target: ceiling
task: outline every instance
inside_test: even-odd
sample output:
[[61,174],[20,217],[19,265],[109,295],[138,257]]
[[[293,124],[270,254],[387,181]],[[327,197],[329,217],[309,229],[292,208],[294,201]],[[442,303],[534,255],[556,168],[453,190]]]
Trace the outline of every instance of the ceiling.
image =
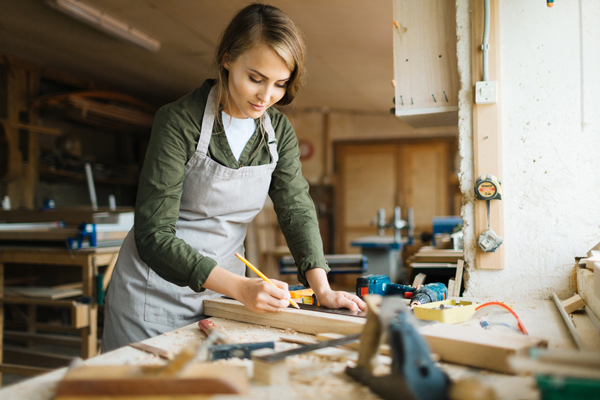
[[[46,66],[107,85],[117,90],[160,102],[171,101],[199,86],[207,78],[215,76],[211,68],[213,54],[221,32],[235,12],[250,2],[246,0],[84,0],[89,4],[131,25],[161,42],[161,49],[155,54],[102,33],[59,12],[45,4],[44,0],[0,0],[0,52],[31,60]],[[309,53],[308,63],[309,81],[297,99],[296,108],[324,108],[389,114],[394,94],[391,82],[393,76],[392,35],[392,0],[273,0],[268,3],[276,6],[288,13],[305,34]]]

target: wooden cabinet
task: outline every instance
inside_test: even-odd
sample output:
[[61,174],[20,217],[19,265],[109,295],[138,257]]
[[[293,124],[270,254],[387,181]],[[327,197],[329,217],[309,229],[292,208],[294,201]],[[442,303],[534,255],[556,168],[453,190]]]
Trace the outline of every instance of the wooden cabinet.
[[456,46],[457,41],[454,2],[435,0],[394,0],[393,18],[394,22],[393,37],[395,94],[395,114],[405,122],[416,128],[438,126],[458,125],[458,92],[459,82],[457,69]]

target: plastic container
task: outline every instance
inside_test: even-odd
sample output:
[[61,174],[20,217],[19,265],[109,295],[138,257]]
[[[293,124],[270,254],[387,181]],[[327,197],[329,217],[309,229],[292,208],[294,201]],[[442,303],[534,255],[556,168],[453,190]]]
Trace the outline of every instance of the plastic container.
[[[415,317],[419,319],[426,320],[436,321],[448,324],[455,324],[464,322],[470,319],[475,312],[476,305],[474,303],[467,301],[445,300],[443,301],[417,305],[413,308]],[[455,308],[439,309],[442,304],[450,306],[460,306]]]

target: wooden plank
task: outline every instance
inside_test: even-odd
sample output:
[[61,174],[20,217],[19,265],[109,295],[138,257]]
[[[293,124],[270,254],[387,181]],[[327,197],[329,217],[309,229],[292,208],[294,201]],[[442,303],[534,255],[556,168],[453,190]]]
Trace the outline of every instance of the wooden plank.
[[[473,144],[474,158],[473,162],[474,172],[473,180],[482,175],[492,174],[503,181],[502,148],[501,106],[501,89],[498,96],[498,104],[473,105]],[[475,1],[471,3],[472,61],[472,70],[473,88],[477,81],[483,81],[481,44],[483,40],[484,1]],[[490,7],[491,21],[489,33],[489,80],[498,82],[498,87],[501,88],[500,65],[500,13],[499,6],[500,0],[490,0]],[[504,269],[504,259],[506,243],[504,243],[494,252],[483,252],[477,245],[476,252],[476,267],[482,269]],[[491,227],[499,236],[504,237],[504,202],[496,200],[491,202],[490,221]],[[475,233],[477,237],[488,228],[486,201],[475,200],[474,204],[475,222]]]
[[420,327],[419,331],[427,342],[432,352],[438,354],[443,361],[505,373],[514,373],[507,360],[512,356],[521,354],[534,347],[547,347],[547,340],[540,338],[506,332],[483,330],[478,328],[444,324],[439,323]]
[[325,333],[337,333],[345,335],[353,334],[361,332],[366,319],[362,318],[288,308],[276,313],[266,313],[262,314],[253,312],[249,310],[241,303],[235,300],[225,299],[221,298],[219,299],[210,299],[204,301],[204,314],[208,316],[226,318],[232,320],[284,329],[293,329],[299,332],[312,334]]
[[455,297],[459,297],[462,284],[463,274],[464,264],[464,260],[458,260],[457,264],[457,268],[455,277],[454,282],[455,283],[453,296]]
[[558,298],[555,293],[552,293],[553,299],[557,308],[571,335],[575,343],[580,350],[582,350],[586,347],[573,323],[573,322],[565,310],[561,302]]
[[35,367],[1,363],[0,366],[0,373],[6,373],[18,375],[37,376],[51,371],[53,369],[47,368]]
[[59,288],[32,286],[7,286],[5,289],[5,295],[10,296],[23,296],[31,298],[35,298],[52,300],[63,299],[65,298],[81,296],[84,291],[80,288],[67,288],[65,289]]
[[46,334],[25,332],[21,331],[10,331],[4,330],[4,338],[8,340],[19,341],[33,341],[39,343],[45,343],[54,344],[77,347],[81,346],[81,338],[72,336]]
[[44,368],[49,368],[53,369],[68,366],[73,359],[73,357],[69,357],[57,354],[32,350],[31,349],[19,348],[11,346],[4,346],[4,362],[11,364],[22,364],[30,366],[34,366]]
[[246,375],[245,367],[202,363],[196,363],[189,366],[177,376],[161,375],[158,372],[163,366],[86,366],[70,369],[65,376],[59,383],[56,392],[56,399],[91,398],[98,396],[104,396],[108,398],[112,396],[147,396],[219,394],[245,394],[248,390],[248,379]]

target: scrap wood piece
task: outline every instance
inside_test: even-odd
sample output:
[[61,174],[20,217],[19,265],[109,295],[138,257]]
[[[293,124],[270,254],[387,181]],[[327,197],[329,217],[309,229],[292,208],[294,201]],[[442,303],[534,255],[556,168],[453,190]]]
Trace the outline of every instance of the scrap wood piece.
[[171,351],[166,350],[139,342],[136,343],[130,343],[129,346],[137,349],[157,356],[163,358],[167,360],[171,360],[175,357]]
[[564,377],[570,377],[600,380],[600,370],[582,366],[574,365],[569,365],[567,366],[555,363],[550,363],[539,360],[531,359],[527,357],[520,356],[518,357],[511,357],[509,360],[510,365],[516,372],[549,375],[556,375]]
[[249,310],[241,303],[235,300],[221,298],[217,299],[204,300],[204,314],[208,316],[225,318],[236,321],[285,329],[291,328],[299,332],[312,334],[333,332],[345,335],[360,333],[365,322],[365,318],[358,318],[349,316],[288,308],[278,312],[261,314]]
[[578,310],[579,310],[585,306],[585,303],[583,299],[577,294],[572,297],[568,299],[561,301],[562,306],[567,314],[570,314]]
[[534,347],[547,347],[548,343],[545,339],[508,332],[485,330],[477,328],[437,323],[420,327],[419,331],[428,343],[431,351],[439,355],[442,361],[482,368],[504,373],[515,373],[508,361],[509,356],[523,353]]
[[456,297],[460,297],[460,292],[462,284],[463,275],[464,267],[464,259],[463,261],[462,259],[457,261],[457,266],[456,273],[454,281],[454,289],[453,296]]
[[553,299],[557,308],[571,335],[575,343],[580,350],[584,349],[585,345],[582,340],[577,331],[571,319],[565,310],[561,302],[554,292],[553,295]]
[[56,392],[55,400],[64,400],[78,398],[106,398],[116,396],[166,396],[210,394],[246,394],[248,390],[248,379],[245,367],[226,365],[197,363],[191,365],[175,377],[157,374],[162,366],[138,366],[124,365],[83,366],[70,369],[59,383]]
[[274,349],[260,349],[252,352],[253,368],[253,379],[267,385],[287,385],[289,381],[289,377],[286,358],[272,362],[266,361],[260,358],[260,356],[269,355],[274,353]]
[[422,273],[418,273],[420,274],[417,274],[413,281],[413,282],[412,286],[416,288],[419,286],[421,286],[424,282],[426,278],[426,274]]

